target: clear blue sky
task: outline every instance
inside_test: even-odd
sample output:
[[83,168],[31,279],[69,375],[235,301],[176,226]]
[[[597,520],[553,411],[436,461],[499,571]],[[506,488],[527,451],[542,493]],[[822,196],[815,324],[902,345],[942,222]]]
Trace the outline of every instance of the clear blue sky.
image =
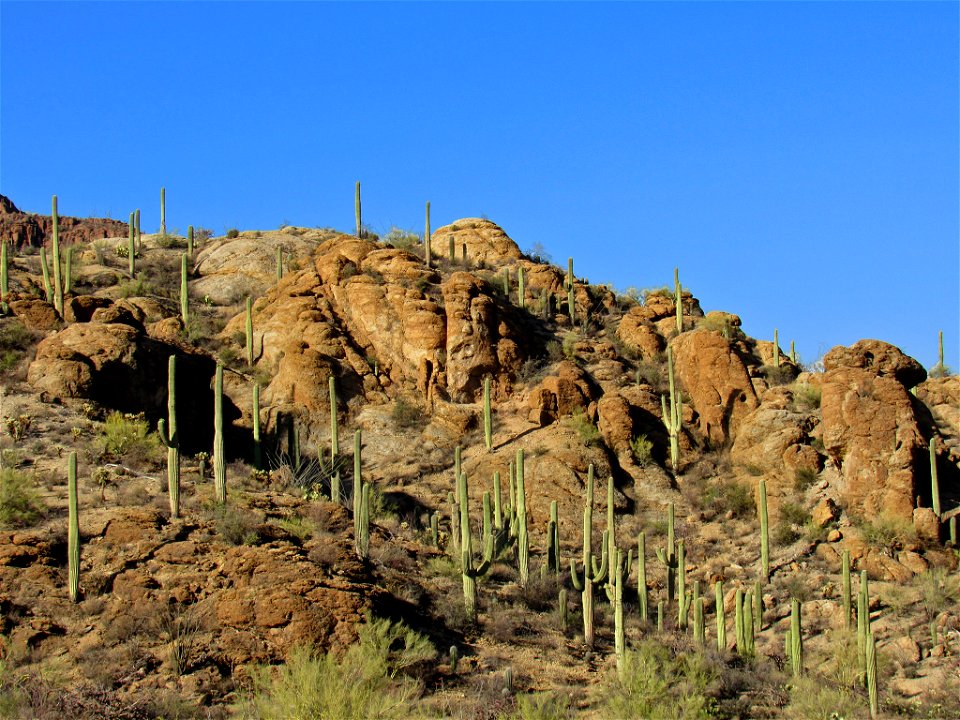
[[365,220],[376,230],[422,229],[424,201],[431,200],[434,228],[462,217],[484,215],[503,226],[524,250],[539,242],[561,265],[572,254],[578,275],[622,289],[671,284],[674,265],[705,308],[736,312],[753,336],[771,338],[776,326],[785,349],[792,338],[806,361],[837,345],[873,337],[895,343],[929,367],[935,363],[937,330],[944,329],[948,364],[960,371],[960,155],[958,3],[411,3],[25,3],[0,1],[0,190],[26,211],[49,212],[50,196],[58,193],[62,214],[123,217],[139,206],[147,229],[158,226],[158,188],[166,185],[168,226],[255,229],[291,224],[352,229],[354,181],[363,182]]

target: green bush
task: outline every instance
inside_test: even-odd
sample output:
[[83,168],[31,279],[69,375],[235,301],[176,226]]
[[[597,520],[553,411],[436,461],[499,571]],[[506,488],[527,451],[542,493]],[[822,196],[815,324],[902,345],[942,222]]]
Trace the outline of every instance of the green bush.
[[259,518],[247,511],[231,505],[227,505],[218,509],[216,515],[216,524],[219,535],[228,543],[235,546],[256,544],[260,539],[257,529]]
[[405,250],[409,250],[419,244],[420,240],[419,236],[415,233],[411,231],[401,229],[394,226],[390,230],[382,239],[383,242],[395,248]]
[[674,654],[655,640],[643,639],[625,654],[623,678],[612,681],[604,693],[605,703],[602,716],[614,718],[647,718],[687,720],[713,717],[716,701],[712,695],[719,680],[719,669],[711,664],[701,652],[690,650]]
[[230,228],[226,233],[226,237],[230,239],[233,239],[238,237],[239,235],[239,231],[235,228]]
[[793,398],[793,404],[795,409],[804,410],[813,410],[820,408],[822,392],[820,387],[815,386],[805,383],[796,383],[791,387]]
[[576,409],[571,417],[570,422],[571,427],[577,431],[584,445],[588,446],[596,446],[601,444],[601,436],[597,427],[587,416],[583,410]]
[[103,451],[107,454],[131,463],[157,464],[161,458],[161,444],[158,437],[150,432],[148,424],[143,413],[136,414],[113,412],[106,418],[103,429]]
[[817,473],[815,469],[808,467],[798,467],[795,469],[794,484],[794,489],[799,492],[807,491],[817,480]]
[[242,716],[264,720],[323,718],[327,720],[352,720],[408,718],[413,716],[413,701],[420,692],[420,684],[411,674],[436,656],[435,650],[427,639],[404,626],[385,620],[369,618],[367,623],[360,626],[358,642],[350,647],[339,661],[333,654],[316,655],[308,648],[294,648],[285,664],[276,668],[262,667],[253,673],[254,689],[241,708]]
[[749,486],[733,481],[717,481],[707,485],[702,497],[703,507],[715,509],[719,515],[730,511],[734,517],[743,518],[748,518],[756,516],[756,503],[752,491]]
[[541,692],[530,694],[522,694],[516,697],[516,705],[512,712],[498,715],[497,720],[566,720],[575,716],[573,711],[570,707],[569,699],[558,694],[547,692]]
[[22,324],[18,318],[0,318],[0,373],[7,373],[14,369],[25,355],[28,348],[36,341],[37,337]]
[[641,434],[631,440],[630,444],[633,456],[638,465],[645,468],[652,460],[653,441],[649,440],[646,434]]
[[857,527],[864,542],[876,549],[886,551],[897,549],[916,538],[916,533],[912,523],[904,519],[882,514],[872,520],[865,517],[854,518],[854,523]]
[[0,527],[5,529],[26,527],[34,524],[44,515],[45,507],[26,474],[12,468],[2,468],[0,472]]
[[391,417],[396,428],[404,430],[409,429],[418,429],[423,426],[425,418],[423,410],[418,406],[400,397],[395,402],[391,413]]

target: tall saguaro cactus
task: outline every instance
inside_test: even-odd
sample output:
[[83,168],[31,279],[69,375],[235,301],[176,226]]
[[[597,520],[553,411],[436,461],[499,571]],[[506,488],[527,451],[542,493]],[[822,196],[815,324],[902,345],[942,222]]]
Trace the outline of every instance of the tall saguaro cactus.
[[172,518],[178,518],[180,513],[180,467],[179,436],[177,427],[176,408],[176,355],[170,355],[168,362],[168,417],[166,421],[161,418],[158,424],[159,434],[163,443],[168,449],[167,465],[169,502]]
[[50,275],[45,248],[41,246],[40,251],[40,255],[42,278],[45,294],[46,301],[52,304],[54,301],[54,296],[52,286],[51,287]]
[[245,303],[245,340],[246,358],[248,367],[252,367],[254,363],[253,321],[252,312],[252,298],[248,296]]
[[637,557],[638,561],[638,574],[637,583],[639,612],[641,619],[645,622],[649,620],[648,605],[648,591],[646,571],[646,567],[645,532],[641,531],[638,536],[638,553]]
[[661,394],[661,406],[663,422],[670,438],[670,447],[671,467],[676,475],[679,465],[679,433],[682,423],[682,396],[676,387],[672,349],[668,346],[667,350],[669,390],[669,409],[665,397]]
[[675,312],[677,332],[679,333],[683,332],[683,318],[682,295],[682,288],[679,279],[679,269],[675,267],[674,278]]
[[362,237],[362,226],[361,203],[361,188],[360,181],[357,181],[355,191],[355,208],[356,230],[356,235],[358,239]]
[[137,250],[135,240],[134,215],[132,212],[130,218],[130,226],[128,234],[128,273],[132,279],[135,277],[136,267],[136,254]]
[[181,274],[180,295],[181,317],[185,328],[189,322],[189,305],[188,282],[187,254],[181,254]]
[[362,507],[362,496],[363,484],[361,470],[362,434],[358,427],[354,434],[353,473],[353,499],[354,525],[355,537],[359,537],[360,531],[360,523]]
[[931,489],[933,510],[938,520],[941,518],[941,506],[937,467],[936,442],[936,436],[931,436],[929,443],[929,455],[931,482]]
[[615,644],[615,650],[618,675],[622,678],[625,667],[625,645],[623,597],[624,560],[622,551],[618,549],[616,553],[615,570],[613,574],[615,587],[614,594]]
[[68,465],[68,569],[69,583],[68,588],[70,600],[76,603],[79,599],[79,586],[80,558],[77,483],[77,453],[73,451],[69,454]]
[[187,232],[187,251],[188,255],[193,256],[194,252],[194,226],[189,224]]
[[485,504],[485,517],[484,548],[483,557],[479,565],[475,564],[472,547],[471,525],[469,515],[469,497],[466,473],[460,473],[457,480],[457,487],[459,511],[460,544],[461,560],[461,571],[466,613],[470,619],[476,619],[476,578],[485,574],[489,568],[492,561],[493,551],[493,534],[489,529],[489,500]]
[[525,307],[525,283],[524,270],[521,265],[518,269],[518,305],[521,309]]
[[790,658],[793,675],[798,678],[803,672],[803,650],[801,622],[801,610],[799,600],[793,599],[791,603],[790,648]]
[[426,205],[425,230],[424,235],[424,249],[425,263],[428,268],[431,266],[432,259],[431,250],[431,235],[430,212],[430,202],[427,200]]
[[488,451],[492,451],[493,447],[492,430],[491,395],[491,378],[488,376],[484,378],[483,400],[484,428],[485,444]]
[[253,452],[254,466],[257,470],[262,469],[261,427],[260,429],[260,383],[255,381],[252,390],[252,414]]
[[226,503],[226,469],[225,448],[223,428],[223,365],[218,361],[216,368],[214,394],[214,440],[213,457],[215,492],[216,502],[222,505]]
[[339,453],[338,426],[337,403],[337,396],[335,379],[332,374],[328,379],[330,407],[331,459],[331,498],[332,502],[339,504],[341,499],[340,482],[340,474],[338,469],[337,460]]
[[160,193],[160,212],[161,224],[160,231],[162,235],[166,235],[167,230],[166,225],[165,202],[165,188],[162,187]]
[[726,648],[726,629],[723,585],[721,580],[717,580],[715,584],[716,623],[717,635],[717,646],[719,652],[724,652]]
[[63,305],[63,287],[61,271],[61,262],[59,236],[59,222],[57,198],[55,194],[52,198],[52,245],[51,243],[54,298],[54,306],[57,311],[62,317],[64,308]]
[[677,547],[675,539],[675,511],[674,502],[668,503],[668,534],[666,547],[655,550],[658,558],[664,565],[666,569],[667,581],[667,601],[671,602],[674,598],[676,582],[677,560]]
[[772,358],[774,367],[780,367],[780,352],[778,336],[778,331],[775,327],[774,331],[773,348],[772,350],[773,356]]
[[518,527],[517,531],[519,574],[520,585],[526,585],[529,580],[529,543],[524,472],[524,448],[519,448],[516,453],[516,466],[517,515]]
[[582,583],[578,572],[576,559],[571,559],[570,563],[572,583],[577,590],[581,592],[585,643],[588,647],[592,647],[594,642],[593,604],[594,584],[601,582],[606,577],[610,560],[607,553],[608,531],[603,532],[601,559],[599,565],[592,553],[592,519],[594,492],[593,465],[588,468],[587,490],[583,524],[583,572]]
[[8,312],[7,297],[9,293],[8,251],[8,243],[5,241],[0,241],[0,308],[4,313]]
[[759,482],[758,497],[760,526],[760,538],[761,570],[762,576],[765,581],[769,579],[770,569],[769,544],[769,528],[767,504],[767,497],[765,480],[761,479]]

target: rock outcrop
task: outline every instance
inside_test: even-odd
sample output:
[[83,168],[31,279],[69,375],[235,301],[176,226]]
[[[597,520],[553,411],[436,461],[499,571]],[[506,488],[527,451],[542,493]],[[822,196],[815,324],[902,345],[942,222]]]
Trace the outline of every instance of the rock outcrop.
[[719,332],[701,329],[697,329],[680,334],[671,341],[676,375],[697,413],[699,431],[713,442],[720,444],[735,436],[739,425],[759,404],[748,370],[733,344]]
[[881,514],[912,520],[916,495],[929,495],[929,489],[919,487],[917,467],[929,461],[926,452],[927,442],[921,430],[914,399],[907,390],[923,379],[925,373],[919,363],[887,343],[874,340],[863,340],[850,347],[833,348],[824,358],[825,371],[822,380],[822,435],[825,451],[841,474],[840,494],[847,511],[855,515],[874,517]]
[[[47,245],[52,237],[52,217],[20,211],[9,198],[0,195],[0,241],[11,243],[17,249]],[[59,216],[59,238],[61,243],[68,245],[88,242],[97,239],[126,236],[129,232],[127,223],[107,218],[80,218],[68,216]]]

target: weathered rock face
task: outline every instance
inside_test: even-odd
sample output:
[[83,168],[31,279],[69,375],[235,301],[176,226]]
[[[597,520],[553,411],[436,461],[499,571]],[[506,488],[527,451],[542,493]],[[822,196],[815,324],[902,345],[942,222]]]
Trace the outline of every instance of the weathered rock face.
[[759,406],[759,402],[746,367],[730,341],[719,332],[698,329],[680,334],[671,341],[677,377],[697,412],[700,431],[716,443],[722,443],[736,435],[737,429],[745,417]]
[[960,395],[960,375],[938,378],[929,378],[917,386],[916,395],[930,410],[942,439],[942,445],[953,464],[960,464]]
[[480,263],[495,267],[521,258],[520,250],[514,241],[497,225],[491,221],[478,218],[464,218],[436,229],[432,234],[432,253],[438,257],[448,257],[449,241],[453,239],[456,259],[461,262],[463,246],[466,246],[468,267],[475,267]]
[[862,341],[849,348],[835,348],[825,356],[821,403],[824,447],[828,455],[841,472],[842,479],[841,496],[848,512],[868,516],[885,514],[912,521],[915,496],[930,491],[919,487],[916,469],[921,462],[928,462],[926,444],[919,425],[913,399],[903,382],[915,383],[923,371],[916,362],[891,345],[877,341]]
[[621,319],[616,332],[620,340],[644,358],[655,357],[665,349],[665,342],[646,312],[644,307],[634,307]]
[[333,237],[350,237],[328,230],[321,230],[288,228],[282,231],[261,232],[257,231],[247,231],[232,239],[222,238],[208,243],[196,254],[195,271],[199,277],[191,282],[192,294],[201,297],[208,296],[214,303],[225,305],[241,301],[248,296],[257,297],[263,295],[276,281],[276,251],[280,248],[284,258],[284,271],[288,273],[290,260],[303,265],[317,246]]
[[596,396],[596,392],[583,371],[572,362],[564,361],[559,364],[556,373],[545,378],[528,394],[529,420],[542,426],[578,411],[583,412],[587,410],[590,403]]
[[[166,414],[167,376],[168,356],[178,353],[178,412],[189,418],[190,433],[184,433],[185,448],[204,447],[211,434],[206,421],[212,414],[212,394],[209,383],[213,375],[213,362],[205,357],[184,353],[176,348],[148,337],[141,326],[130,318],[131,322],[92,322],[72,324],[39,342],[35,359],[28,368],[27,380],[32,386],[53,400],[76,398],[91,399],[108,408],[126,412],[146,411],[152,419]],[[112,311],[127,312],[116,306],[98,309],[94,314]]]
[[[48,244],[52,236],[52,217],[21,212],[8,197],[0,195],[0,240],[12,243],[14,248],[37,247]],[[59,241],[65,245],[88,242],[92,240],[113,237],[122,237],[128,235],[128,223],[105,218],[81,218],[66,216],[59,216]]]
[[747,415],[739,425],[731,450],[731,459],[735,465],[757,468],[763,471],[767,484],[769,511],[776,518],[780,499],[795,496],[794,481],[797,470],[805,467],[817,473],[821,467],[821,457],[810,444],[812,432],[818,421],[815,414],[794,409],[792,401],[792,394],[787,388],[777,387],[771,389],[765,394],[759,407]]

